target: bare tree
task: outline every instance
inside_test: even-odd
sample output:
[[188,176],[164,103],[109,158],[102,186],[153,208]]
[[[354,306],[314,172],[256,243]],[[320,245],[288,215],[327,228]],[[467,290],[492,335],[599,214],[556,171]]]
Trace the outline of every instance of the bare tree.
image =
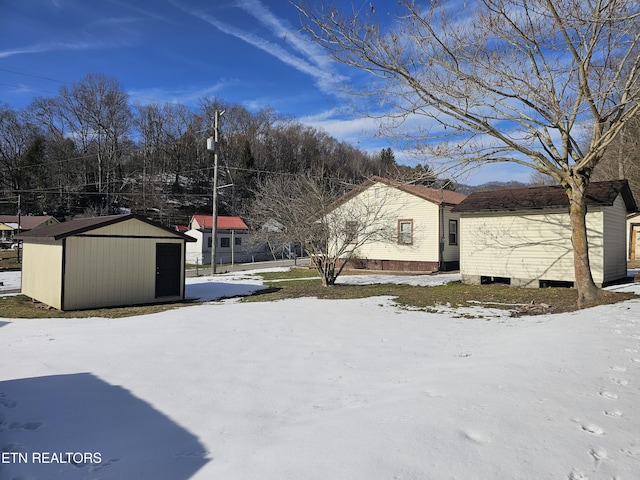
[[593,179],[598,180],[628,179],[631,189],[636,199],[640,199],[640,114],[628,123],[616,138],[609,149],[605,153],[603,158],[594,171]]
[[[357,257],[358,248],[370,242],[379,241],[390,241],[396,238],[395,221],[397,215],[389,211],[385,197],[370,201],[361,200],[356,196],[348,196],[349,202],[348,208],[341,208],[342,204],[335,201],[348,198],[341,196],[345,187],[312,175],[279,175],[267,178],[257,187],[252,208],[251,222],[266,242],[282,244],[291,243],[301,245],[308,255],[321,278],[323,286],[333,286],[346,264]],[[265,224],[268,228],[260,229]]]
[[122,146],[130,131],[132,115],[128,102],[128,95],[116,79],[100,74],[88,74],[79,82],[70,87],[61,86],[58,101],[60,115],[67,127],[68,132],[80,143],[82,152],[87,155],[95,155],[97,169],[95,182],[98,192],[107,196],[107,209],[109,208],[108,199],[113,187],[112,183],[116,166],[122,155]]
[[[597,299],[601,293],[591,277],[585,221],[585,193],[593,170],[624,125],[640,111],[640,3],[634,0],[480,0],[461,3],[435,2],[400,1],[399,16],[371,8],[342,12],[322,2],[298,1],[304,30],[337,61],[372,73],[373,81],[362,90],[354,91],[368,115],[385,118],[382,128],[414,143],[434,158],[465,165],[493,162],[515,162],[550,176],[563,186],[569,198],[576,285],[580,304]],[[384,110],[371,111],[372,105]]]

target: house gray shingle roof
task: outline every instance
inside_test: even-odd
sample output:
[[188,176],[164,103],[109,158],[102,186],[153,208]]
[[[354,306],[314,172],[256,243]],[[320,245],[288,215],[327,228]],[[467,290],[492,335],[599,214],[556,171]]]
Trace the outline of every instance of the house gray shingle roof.
[[126,215],[116,215],[75,219],[65,222],[35,229],[21,234],[15,237],[20,240],[39,239],[44,239],[59,240],[67,237],[84,233],[88,231],[118,223],[130,219],[137,219],[144,222],[164,230],[173,235],[184,239],[191,242],[196,240],[191,237],[165,227],[144,217],[132,214]]
[[[471,193],[468,197],[453,208],[453,212],[464,213],[554,209],[569,208],[569,200],[563,188],[559,186],[545,186],[477,192]],[[628,212],[633,212],[637,210],[637,205],[630,190],[627,180],[612,180],[614,181],[592,182],[587,188],[587,195],[586,202],[587,206],[612,206],[618,195],[622,195]]]
[[[20,226],[22,230],[30,230],[39,227],[48,222],[53,221],[58,222],[51,216],[40,216],[22,215],[20,218]],[[18,216],[14,215],[0,215],[0,223],[18,223]]]

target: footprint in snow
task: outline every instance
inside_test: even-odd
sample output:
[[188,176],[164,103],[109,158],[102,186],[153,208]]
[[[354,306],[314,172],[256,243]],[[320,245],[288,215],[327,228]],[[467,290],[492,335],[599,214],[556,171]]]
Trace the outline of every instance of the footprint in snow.
[[612,366],[609,368],[613,371],[620,372],[624,372],[627,370],[626,367],[622,366],[620,366],[614,365],[616,366]]
[[582,430],[591,434],[599,436],[604,434],[605,433],[603,429],[597,425],[590,423],[581,426]]
[[11,409],[16,407],[17,403],[7,398],[5,393],[1,393],[0,396],[0,406]]
[[42,424],[42,422],[36,422],[26,423],[22,424],[17,422],[13,422],[9,425],[9,429],[14,430],[24,429],[25,430],[37,430]]
[[468,439],[474,442],[479,444],[483,444],[490,443],[491,440],[486,436],[483,434],[479,432],[473,431],[463,431],[462,434]]
[[569,473],[568,478],[570,480],[588,480],[588,477],[584,474],[578,470],[574,469]]
[[608,453],[605,449],[601,448],[596,448],[598,449],[591,449],[590,452],[591,456],[594,458],[595,466],[596,470],[598,468],[600,463],[604,460],[608,460]]
[[616,409],[611,409],[613,410],[606,410],[605,409],[604,414],[610,417],[619,418],[623,416],[623,414],[620,410]]
[[615,377],[610,377],[610,380],[615,383],[622,386],[626,386],[630,383],[628,381],[624,379],[620,379]]
[[618,399],[618,395],[616,393],[610,392],[604,389],[600,391],[599,394],[601,397],[609,399],[614,400]]

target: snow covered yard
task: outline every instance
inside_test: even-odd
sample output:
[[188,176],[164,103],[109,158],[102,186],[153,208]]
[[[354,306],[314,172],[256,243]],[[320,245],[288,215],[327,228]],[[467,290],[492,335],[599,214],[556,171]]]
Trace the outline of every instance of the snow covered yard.
[[[214,302],[143,316],[119,319],[0,319],[0,479],[130,479],[386,479],[585,479],[628,480],[640,477],[640,301],[635,300],[572,313],[518,318],[464,318],[398,309],[387,297],[337,301],[302,299],[265,303]],[[242,274],[188,280],[188,296],[209,300],[263,288],[257,278]],[[406,282],[444,281],[444,276],[411,277]],[[363,282],[361,277],[344,277],[343,282]],[[615,288],[640,290],[634,285]]]

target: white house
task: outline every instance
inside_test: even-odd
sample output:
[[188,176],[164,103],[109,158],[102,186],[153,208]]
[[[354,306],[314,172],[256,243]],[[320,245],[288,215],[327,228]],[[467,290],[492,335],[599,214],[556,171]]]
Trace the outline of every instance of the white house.
[[[516,286],[534,287],[557,284],[572,285],[575,280],[568,197],[561,186],[543,186],[472,193],[452,210],[461,216],[460,247],[461,274],[463,283],[476,284],[498,281]],[[626,180],[592,182],[587,189],[587,232],[592,273],[595,283],[601,285],[625,278],[627,274],[627,263],[625,221],[627,213],[636,211],[636,203]]]
[[453,270],[459,268],[459,214],[452,212],[453,207],[464,199],[465,195],[448,190],[430,188],[425,186],[404,184],[379,177],[373,177],[338,200],[332,207],[332,211],[355,212],[363,206],[372,206],[376,209],[375,222],[384,222],[391,233],[387,239],[367,242],[359,246],[356,251],[357,261],[353,266],[375,270],[424,271]]
[[[241,218],[236,216],[217,216],[216,264],[228,264],[250,262],[255,259],[255,254],[249,243],[249,228]],[[195,239],[195,242],[187,244],[186,262],[194,264],[205,265],[211,265],[212,235],[212,215],[194,215],[189,222],[189,229],[184,233]]]

